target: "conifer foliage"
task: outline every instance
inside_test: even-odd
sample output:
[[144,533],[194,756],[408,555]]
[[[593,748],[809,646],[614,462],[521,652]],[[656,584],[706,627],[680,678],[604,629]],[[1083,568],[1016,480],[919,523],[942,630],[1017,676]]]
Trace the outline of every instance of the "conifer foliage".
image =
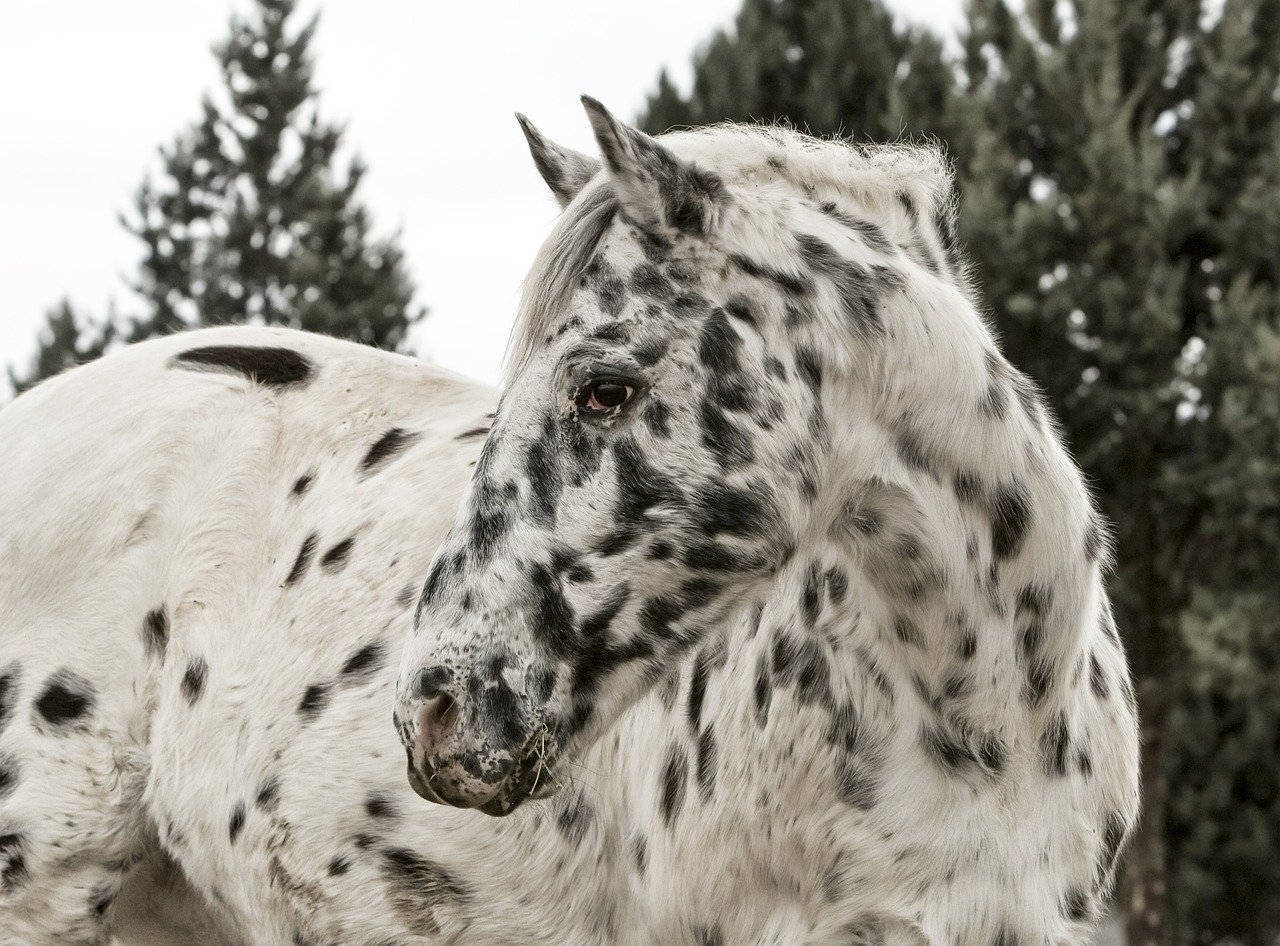
[[161,173],[140,186],[133,209],[121,222],[144,246],[140,271],[134,283],[141,309],[111,327],[60,308],[53,312],[29,371],[10,378],[19,391],[70,365],[95,357],[116,337],[128,342],[191,327],[239,323],[283,325],[327,334],[389,349],[404,349],[409,329],[424,316],[396,239],[374,237],[369,213],[356,194],[367,168],[358,158],[344,158],[343,128],[321,117],[311,47],[318,20],[297,22],[296,0],[255,0],[249,16],[232,18],[227,39],[215,48],[223,87],[203,99],[200,118],[161,151]]
[[57,374],[67,369],[99,357],[116,338],[117,328],[113,320],[98,323],[76,311],[69,301],[65,299],[46,313],[44,326],[37,338],[37,350],[26,373],[20,375],[10,367],[7,371],[10,384],[16,394],[21,394],[39,381]]
[[295,0],[256,0],[254,19],[233,18],[228,39],[215,50],[224,77],[223,101],[205,98],[201,119],[163,152],[164,178],[140,188],[133,218],[125,223],[145,244],[145,256],[137,288],[151,309],[133,330],[134,338],[190,326],[245,322],[278,324],[335,335],[386,348],[402,347],[407,329],[420,317],[400,250],[390,241],[372,239],[368,212],[355,196],[366,167],[357,159],[338,169],[342,130],[320,117],[310,49],[317,20],[294,27]]
[[662,71],[640,123],[651,133],[721,121],[783,121],[797,128],[820,134],[844,133],[859,141],[882,141],[952,130],[954,82],[939,39],[928,31],[898,26],[879,0],[745,0],[732,29],[716,33],[696,58],[693,86],[689,95],[682,95]]

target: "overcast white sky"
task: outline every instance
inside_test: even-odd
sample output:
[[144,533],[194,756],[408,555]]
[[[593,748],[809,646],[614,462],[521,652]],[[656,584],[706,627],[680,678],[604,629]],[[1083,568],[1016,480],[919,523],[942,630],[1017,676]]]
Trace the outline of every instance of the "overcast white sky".
[[[635,118],[662,65],[686,88],[691,54],[717,27],[729,24],[741,0],[494,0],[442,3],[419,0],[326,0],[315,50],[324,114],[348,124],[348,141],[370,164],[362,193],[381,233],[398,227],[420,298],[432,311],[415,341],[419,353],[448,367],[487,380],[495,380],[522,278],[555,213],[555,205],[536,176],[512,112],[525,111],[547,134],[567,145],[593,151],[578,95],[592,93],[622,117]],[[200,94],[219,82],[210,46],[222,37],[230,10],[247,8],[246,0],[42,0],[38,3],[6,3],[0,15],[0,364],[26,361],[44,311],[65,294],[78,306],[100,314],[113,296],[129,312],[132,298],[125,280],[136,269],[139,248],[117,221],[145,172],[157,166],[156,149],[197,116]],[[949,32],[957,21],[960,0],[891,0],[890,6],[911,19]]]

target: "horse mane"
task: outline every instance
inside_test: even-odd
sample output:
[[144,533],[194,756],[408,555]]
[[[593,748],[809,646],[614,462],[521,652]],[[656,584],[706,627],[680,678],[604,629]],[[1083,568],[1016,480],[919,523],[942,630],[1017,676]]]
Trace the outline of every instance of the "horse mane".
[[[781,126],[725,123],[692,130],[670,131],[658,139],[679,156],[703,164],[732,186],[759,187],[783,182],[818,200],[842,199],[864,207],[875,219],[889,216],[906,201],[948,242],[954,227],[956,203],[951,165],[940,146],[930,143],[859,144],[845,139],[815,137]],[[619,203],[605,172],[590,181],[562,213],[538,253],[522,287],[519,314],[508,345],[504,374],[509,377],[526,364],[538,343],[559,314],[618,211]]]
[[619,202],[604,174],[598,174],[566,208],[557,220],[549,236],[540,249],[522,287],[519,314],[508,343],[504,374],[509,378],[525,365],[536,349],[539,338],[562,312],[572,291],[618,212]]

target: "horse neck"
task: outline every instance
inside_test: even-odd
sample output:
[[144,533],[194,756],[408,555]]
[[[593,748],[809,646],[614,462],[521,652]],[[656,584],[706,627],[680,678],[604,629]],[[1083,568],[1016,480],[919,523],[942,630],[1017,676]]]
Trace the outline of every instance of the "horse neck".
[[[987,691],[985,703],[1013,715],[1050,709],[1068,692],[1067,680],[1079,669],[1085,640],[1098,632],[1104,605],[1097,560],[1103,536],[1081,476],[1066,452],[1032,382],[1007,364],[961,290],[934,279],[914,286],[873,366],[857,379],[834,378],[830,416],[844,418],[844,429],[834,431],[828,461],[826,515],[816,524],[812,555],[848,572],[860,630],[846,639],[867,647],[908,676],[918,697],[938,707],[943,692]],[[999,690],[1020,694],[1021,700],[995,697]]]

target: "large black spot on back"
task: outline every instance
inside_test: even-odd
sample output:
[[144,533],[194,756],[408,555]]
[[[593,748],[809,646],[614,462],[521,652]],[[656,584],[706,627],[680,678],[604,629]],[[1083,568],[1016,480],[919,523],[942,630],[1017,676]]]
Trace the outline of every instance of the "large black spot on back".
[[51,676],[35,702],[36,712],[47,722],[56,727],[69,727],[91,712],[94,702],[94,689],[88,681],[71,671],[63,668]]
[[200,370],[223,371],[242,375],[261,385],[278,389],[300,385],[309,380],[314,371],[314,364],[299,352],[281,347],[225,345],[195,347],[179,353],[173,360],[172,366]]

